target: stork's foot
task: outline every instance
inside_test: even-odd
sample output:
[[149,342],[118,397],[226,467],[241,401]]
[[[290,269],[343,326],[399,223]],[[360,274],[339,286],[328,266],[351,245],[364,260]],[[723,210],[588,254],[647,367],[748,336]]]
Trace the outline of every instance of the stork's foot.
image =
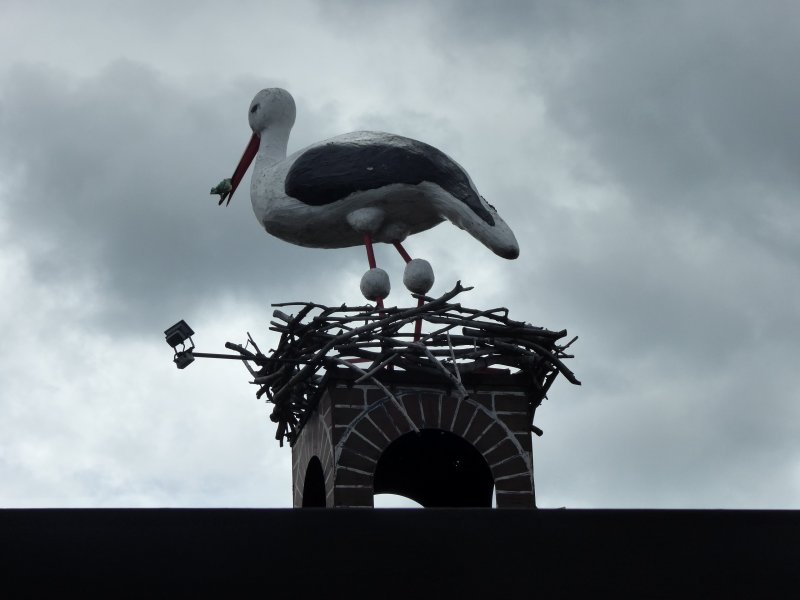
[[429,262],[423,259],[413,259],[408,262],[404,271],[403,282],[407,289],[413,293],[422,294],[427,294],[433,286],[434,280],[434,275],[433,270]]
[[360,289],[362,293],[368,300],[378,302],[386,298],[390,292],[390,283],[388,275],[383,269],[377,268],[370,268],[362,277],[360,284]]

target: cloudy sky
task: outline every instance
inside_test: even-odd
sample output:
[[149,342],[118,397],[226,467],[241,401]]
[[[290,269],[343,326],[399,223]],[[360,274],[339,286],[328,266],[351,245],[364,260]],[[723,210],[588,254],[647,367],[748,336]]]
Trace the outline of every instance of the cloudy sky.
[[[800,508],[800,70],[800,9],[795,2],[680,1],[668,2],[313,2],[121,2],[0,1],[0,507],[291,506],[290,450],[278,448],[268,410],[236,362],[199,360],[183,372],[175,369],[161,332],[182,317],[195,328],[198,349],[218,353],[226,340],[242,342],[247,330],[269,347],[269,304],[282,301],[361,302],[357,283],[366,266],[362,248],[328,251],[297,248],[264,234],[253,217],[246,192],[221,209],[207,190],[232,171],[249,136],[247,109],[255,91],[276,85],[291,90],[299,108],[289,151],[327,137],[361,128],[394,132],[434,144],[467,168],[481,192],[515,229],[522,251],[518,261],[504,261],[447,223],[407,241],[409,252],[433,262],[439,295],[460,279],[476,287],[462,302],[481,308],[508,306],[513,317],[580,336],[571,366],[585,385],[576,388],[561,379],[536,415],[545,436],[534,439],[538,503],[544,507]],[[381,246],[377,254],[396,283],[391,302],[405,304],[400,258]]]

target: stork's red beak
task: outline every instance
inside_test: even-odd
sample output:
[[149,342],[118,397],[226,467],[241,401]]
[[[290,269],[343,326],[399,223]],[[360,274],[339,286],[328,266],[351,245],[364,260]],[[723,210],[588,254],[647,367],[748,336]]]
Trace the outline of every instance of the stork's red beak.
[[231,179],[231,190],[220,197],[219,204],[220,205],[227,200],[226,206],[229,204],[233,194],[242,180],[258,151],[259,147],[260,139],[258,135],[254,132],[237,166]]

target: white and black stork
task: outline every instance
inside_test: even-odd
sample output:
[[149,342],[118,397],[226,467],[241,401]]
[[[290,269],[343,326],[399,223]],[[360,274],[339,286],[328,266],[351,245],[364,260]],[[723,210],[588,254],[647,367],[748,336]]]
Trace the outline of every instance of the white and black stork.
[[478,192],[465,170],[443,152],[423,142],[388,133],[363,131],[349,133],[316,143],[287,157],[287,144],[296,113],[294,100],[288,92],[279,88],[268,88],[257,93],[249,107],[249,122],[253,135],[230,181],[230,186],[213,192],[221,194],[220,203],[229,202],[253,160],[255,164],[251,185],[251,201],[256,217],[268,233],[293,244],[319,248],[339,248],[365,244],[371,269],[362,280],[362,293],[379,303],[388,293],[388,276],[374,264],[373,241],[393,244],[407,263],[404,281],[413,292],[427,293],[433,282],[433,274],[427,261],[412,260],[400,243],[408,236],[432,228],[446,219],[467,232],[504,259],[515,259],[520,253],[514,233]]

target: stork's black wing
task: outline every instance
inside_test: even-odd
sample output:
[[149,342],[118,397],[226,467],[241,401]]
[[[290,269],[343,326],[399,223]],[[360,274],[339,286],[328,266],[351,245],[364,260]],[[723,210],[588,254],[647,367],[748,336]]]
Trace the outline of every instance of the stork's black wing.
[[295,161],[288,173],[285,182],[285,191],[287,195],[309,205],[319,206],[332,203],[355,192],[376,189],[396,183],[415,185],[425,181],[436,184],[467,205],[483,220],[493,226],[495,220],[481,202],[480,198],[470,184],[466,173],[448,156],[430,145],[405,137],[382,133],[379,139],[331,140],[305,151]]

